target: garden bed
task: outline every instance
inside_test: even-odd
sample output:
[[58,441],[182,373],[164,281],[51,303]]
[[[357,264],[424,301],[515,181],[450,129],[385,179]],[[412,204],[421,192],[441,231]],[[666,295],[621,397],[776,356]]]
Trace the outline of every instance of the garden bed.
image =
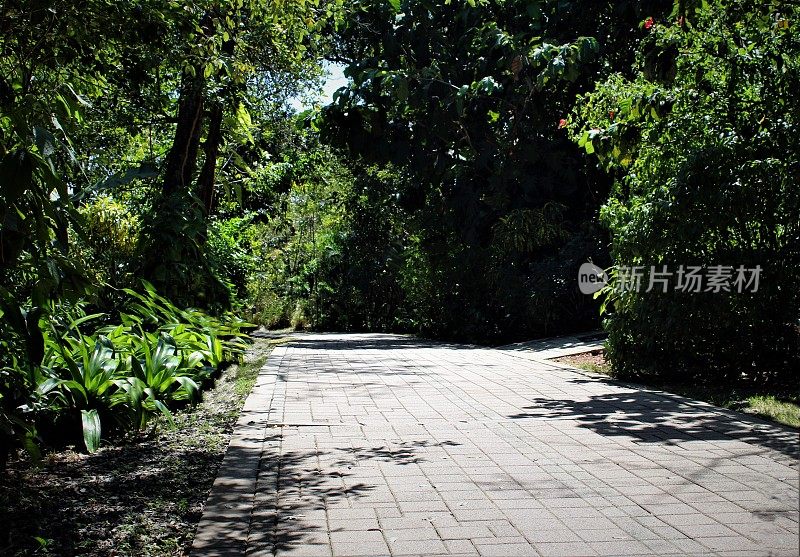
[[145,436],[129,437],[89,455],[74,448],[46,453],[38,466],[22,453],[10,461],[5,475],[0,481],[0,555],[71,555],[100,556],[133,555],[142,556],[187,555],[207,497],[228,444],[236,419],[261,367],[273,347],[285,339],[256,339],[246,354],[244,363],[227,368],[197,406],[176,413],[174,427],[162,420],[158,429]]

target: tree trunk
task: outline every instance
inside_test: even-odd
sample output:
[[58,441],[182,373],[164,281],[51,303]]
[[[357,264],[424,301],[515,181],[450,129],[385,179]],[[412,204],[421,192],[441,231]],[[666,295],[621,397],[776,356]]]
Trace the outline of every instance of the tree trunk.
[[203,149],[205,157],[198,181],[198,195],[203,205],[206,216],[211,215],[214,207],[215,198],[214,191],[217,160],[222,137],[221,128],[223,113],[222,107],[219,103],[215,103],[211,109],[209,116],[209,121],[206,139],[203,143]]
[[167,158],[167,164],[163,187],[165,195],[181,191],[188,191],[196,165],[202,126],[204,82],[202,75],[202,68],[197,68],[194,76],[184,73],[179,101],[177,124],[173,143]]
[[[223,101],[219,99],[214,103],[209,112],[209,120],[206,138],[203,144],[204,161],[198,181],[198,194],[204,207],[206,217],[210,216],[214,208],[215,200],[215,180],[217,163],[222,137]],[[233,56],[235,45],[233,38],[222,43],[222,53],[228,56]],[[219,98],[225,98],[223,94]]]

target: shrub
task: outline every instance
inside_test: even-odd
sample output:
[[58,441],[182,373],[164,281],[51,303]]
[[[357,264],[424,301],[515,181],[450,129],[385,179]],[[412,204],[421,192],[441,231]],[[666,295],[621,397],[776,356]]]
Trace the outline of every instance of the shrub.
[[216,318],[194,309],[180,309],[158,294],[150,283],[143,282],[143,293],[125,289],[127,303],[118,323],[95,327],[91,335],[83,332],[104,314],[85,315],[81,307],[53,307],[51,313],[36,320],[38,333],[44,348],[39,363],[34,360],[2,371],[6,382],[1,392],[4,404],[13,384],[16,400],[25,413],[13,412],[4,405],[0,414],[1,431],[6,445],[15,437],[31,451],[36,453],[35,438],[48,442],[71,442],[81,438],[89,451],[96,450],[102,438],[120,433],[141,431],[155,418],[162,417],[171,421],[171,411],[178,406],[198,402],[202,388],[208,384],[214,372],[227,362],[240,359],[246,346],[247,336],[242,330],[252,326],[231,315]]
[[696,13],[676,13],[674,22],[652,24],[640,48],[638,73],[632,81],[616,74],[579,100],[573,116],[573,138],[614,172],[622,175],[609,202],[602,208],[602,218],[611,230],[613,255],[617,265],[666,266],[674,272],[681,265],[762,267],[758,292],[627,292],[617,295],[609,287],[609,355],[616,372],[627,376],[651,373],[682,379],[795,379],[800,363],[800,190],[797,186],[800,146],[800,102],[796,93],[800,80],[800,36],[781,22],[800,20],[800,9],[786,4],[764,4],[750,0],[721,0]]
[[298,300],[295,305],[295,307],[290,320],[291,327],[295,329],[306,329],[310,327],[311,323],[308,317],[306,304],[302,300]]
[[250,239],[247,234],[252,220],[252,214],[245,217],[237,217],[226,219],[214,219],[209,222],[208,231],[208,236],[205,248],[211,265],[218,276],[225,277],[231,282],[238,296],[244,296],[246,292],[247,278],[252,272],[255,264],[249,243]]
[[259,274],[251,277],[247,283],[247,303],[248,319],[252,322],[270,329],[288,325],[289,321],[287,317],[287,301],[275,291],[274,281],[264,274]]
[[83,206],[80,211],[83,222],[82,230],[88,242],[94,249],[99,256],[113,260],[125,259],[133,256],[137,253],[139,240],[138,235],[141,227],[138,216],[127,208],[120,202],[106,195],[98,197],[90,203]]

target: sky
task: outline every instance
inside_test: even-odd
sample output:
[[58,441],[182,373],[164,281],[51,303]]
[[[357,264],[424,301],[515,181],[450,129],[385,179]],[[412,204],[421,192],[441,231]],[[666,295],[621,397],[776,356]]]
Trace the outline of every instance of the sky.
[[323,66],[328,74],[320,94],[316,95],[311,94],[309,99],[293,98],[289,104],[299,112],[308,108],[315,104],[325,105],[331,103],[334,91],[348,84],[348,79],[343,75],[344,65],[336,64],[326,62]]

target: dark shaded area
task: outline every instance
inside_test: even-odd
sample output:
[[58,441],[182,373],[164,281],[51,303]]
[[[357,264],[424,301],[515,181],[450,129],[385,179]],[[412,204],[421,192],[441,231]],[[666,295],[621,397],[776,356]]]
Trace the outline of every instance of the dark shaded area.
[[[197,448],[175,451],[150,441],[113,447],[90,456],[71,453],[57,455],[38,471],[28,462],[12,463],[0,486],[0,555],[93,555],[152,554],[154,547],[180,554],[191,540],[192,527],[200,518],[208,487],[212,483],[222,459],[224,448]],[[147,539],[147,547],[138,546],[140,520],[163,522],[166,526],[155,533],[154,539]],[[120,525],[128,525],[131,531],[126,531]]]
[[425,339],[410,336],[406,337],[388,334],[369,334],[361,338],[351,338],[344,340],[339,336],[333,336],[329,339],[324,338],[320,335],[315,335],[311,338],[301,338],[292,341],[292,346],[310,350],[337,350],[341,351],[358,350],[386,350],[409,349],[456,348],[461,350],[476,349],[484,348],[476,345],[452,343]]
[[575,347],[586,348],[586,346],[599,343],[607,338],[607,334],[603,332],[595,331],[586,333],[568,336],[542,338],[515,344],[510,344],[499,348],[505,351],[516,351],[520,352],[533,351],[540,351],[558,348],[558,349],[573,348]]
[[273,554],[292,547],[329,543],[324,511],[346,500],[368,500],[378,486],[354,479],[359,463],[374,461],[407,465],[425,462],[424,450],[428,448],[460,445],[449,441],[438,443],[425,440],[377,446],[321,450],[282,450],[281,443],[283,432],[266,435],[263,453],[251,445],[232,447],[220,478],[207,504],[207,511],[200,525],[194,549],[196,556],[214,552]]
[[55,555],[62,556],[78,555],[92,557],[119,555],[154,556],[188,554],[203,508],[225,452],[247,389],[251,385],[271,348],[268,343],[256,342],[247,355],[244,364],[226,369],[213,388],[205,392],[201,405],[174,415],[175,427],[169,427],[162,421],[157,429],[146,434],[119,438],[90,455],[65,450],[46,452],[38,467],[20,452],[10,461],[6,475],[0,477],[0,556]]
[[[408,335],[381,333],[363,333],[363,338],[350,338],[345,340],[340,336],[331,335],[330,339],[324,338],[327,331],[313,333],[303,332],[291,332],[260,330],[253,333],[252,336],[262,338],[280,338],[288,335],[292,337],[292,345],[311,350],[343,350],[360,349],[365,350],[372,349],[379,350],[412,349],[454,348],[461,350],[493,348],[498,348],[504,351],[531,351],[530,342],[508,345],[500,345],[488,342],[478,344],[462,342],[449,342],[445,340]],[[549,337],[541,339],[536,339],[536,350],[560,347],[570,347],[565,342],[564,337]],[[573,338],[579,343],[594,343],[604,340],[607,336],[605,332],[591,331],[577,334]]]
[[[742,377],[740,381],[730,382],[715,381],[673,382],[661,380],[657,377],[646,376],[641,378],[642,385],[632,385],[636,388],[653,389],[679,395],[694,400],[706,402],[718,407],[743,413],[797,429],[800,425],[800,386],[794,383],[774,384],[765,384]],[[554,361],[603,375],[614,375],[611,365],[605,358],[604,349],[552,359]],[[762,403],[762,399],[774,399],[776,403]]]
[[562,419],[577,420],[581,426],[604,436],[619,436],[632,437],[644,443],[664,443],[697,440],[713,441],[734,439],[777,451],[797,459],[800,454],[798,432],[788,428],[740,415],[727,419],[719,414],[726,411],[710,407],[706,408],[695,405],[676,395],[637,390],[629,393],[607,394],[590,397],[588,401],[559,400],[536,398],[531,405],[524,408],[525,412],[510,415],[510,419]]

